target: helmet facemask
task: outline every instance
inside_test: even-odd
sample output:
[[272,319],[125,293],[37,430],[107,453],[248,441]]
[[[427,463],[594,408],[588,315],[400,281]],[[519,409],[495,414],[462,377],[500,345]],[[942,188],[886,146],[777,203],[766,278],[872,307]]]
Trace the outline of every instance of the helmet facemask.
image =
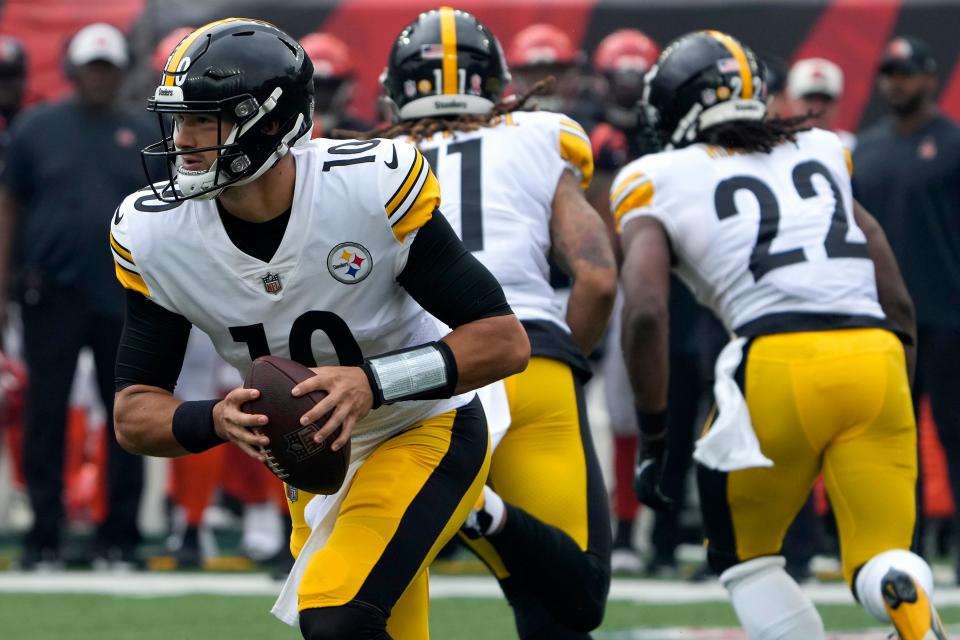
[[[178,202],[188,199],[210,200],[219,196],[226,188],[250,183],[276,164],[292,147],[310,140],[311,122],[305,120],[302,112],[290,115],[285,122],[280,122],[277,130],[286,132],[274,143],[266,145],[267,152],[255,153],[269,142],[264,137],[276,137],[277,133],[265,133],[264,119],[275,110],[283,92],[280,87],[275,88],[261,105],[250,93],[218,101],[184,101],[180,87],[160,86],[148,104],[148,109],[157,113],[161,131],[161,140],[143,150],[142,157],[154,193],[159,200],[166,202]],[[217,114],[218,144],[208,147],[179,149],[175,144],[177,129],[176,116],[186,114]],[[218,156],[206,170],[194,172],[183,169],[182,156],[202,153],[216,151]],[[167,176],[156,182],[150,175],[147,160],[150,156],[163,158]],[[226,137],[221,137],[225,119],[233,123]]]

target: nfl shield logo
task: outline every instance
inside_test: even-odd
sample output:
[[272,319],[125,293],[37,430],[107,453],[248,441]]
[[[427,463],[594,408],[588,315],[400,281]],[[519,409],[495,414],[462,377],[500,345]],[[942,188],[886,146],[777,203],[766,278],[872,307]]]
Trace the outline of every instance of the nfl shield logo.
[[262,279],[265,291],[272,294],[276,294],[280,292],[282,288],[282,285],[279,274],[268,272]]

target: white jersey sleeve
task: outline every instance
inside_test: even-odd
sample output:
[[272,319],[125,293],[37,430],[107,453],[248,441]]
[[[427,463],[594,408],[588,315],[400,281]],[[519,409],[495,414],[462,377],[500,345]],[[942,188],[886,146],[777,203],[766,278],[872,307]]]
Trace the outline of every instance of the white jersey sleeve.
[[711,308],[732,331],[773,314],[825,314],[884,319],[877,300],[873,266],[866,252],[865,237],[853,220],[848,155],[836,134],[816,129],[798,134],[796,143],[779,145],[770,153],[739,153],[702,144],[643,157],[621,169],[611,188],[611,209],[619,229],[642,216],[658,219],[667,233],[676,262],[675,271],[688,284],[701,303]]
[[572,171],[585,188],[593,176],[593,157],[588,137],[579,124],[562,114],[537,111],[512,113],[504,116],[491,126],[451,135],[439,133],[419,144],[437,174],[442,192],[441,211],[468,249],[488,268],[501,284],[511,307],[521,320],[550,322],[569,334],[563,309],[550,285],[548,257],[551,251],[550,225],[553,201],[560,176],[566,170]]

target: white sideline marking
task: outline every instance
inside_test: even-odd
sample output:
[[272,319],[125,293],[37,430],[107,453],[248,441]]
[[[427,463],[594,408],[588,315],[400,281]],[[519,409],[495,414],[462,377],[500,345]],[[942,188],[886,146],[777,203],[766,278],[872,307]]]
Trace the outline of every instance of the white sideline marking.
[[[137,573],[123,574],[88,572],[31,573],[3,572],[0,576],[0,593],[55,593],[98,594],[145,597],[195,594],[276,596],[281,585],[263,574],[209,573],[186,574],[170,573]],[[654,604],[679,604],[699,602],[725,602],[725,590],[717,583],[692,583],[656,580],[641,580],[614,578],[610,594],[610,600]],[[462,576],[432,575],[430,579],[431,596],[437,598],[502,598],[498,584],[490,576]],[[842,583],[804,585],[803,589],[817,604],[853,604],[852,596]],[[939,606],[960,606],[960,590],[956,587],[938,587],[934,599]]]

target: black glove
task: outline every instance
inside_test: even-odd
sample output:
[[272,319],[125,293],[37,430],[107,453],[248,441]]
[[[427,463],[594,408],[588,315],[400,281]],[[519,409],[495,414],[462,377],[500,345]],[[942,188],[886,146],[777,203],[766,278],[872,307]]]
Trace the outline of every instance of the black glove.
[[638,411],[640,426],[639,454],[635,470],[634,487],[638,500],[658,512],[670,511],[673,507],[673,500],[663,494],[660,487],[666,456],[666,444],[665,411],[654,414],[647,414]]

